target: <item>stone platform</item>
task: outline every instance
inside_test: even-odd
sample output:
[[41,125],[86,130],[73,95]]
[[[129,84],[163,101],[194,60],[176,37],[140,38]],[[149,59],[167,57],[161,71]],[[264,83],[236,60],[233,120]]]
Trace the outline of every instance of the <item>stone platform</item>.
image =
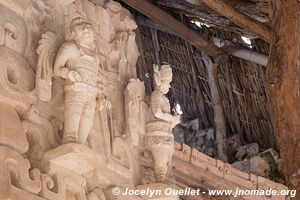
[[46,152],[44,157],[46,161],[48,161],[50,166],[49,166],[51,169],[51,166],[62,167],[66,169],[74,172],[80,175],[83,175],[91,171],[101,167],[101,161],[105,158],[86,146],[81,144],[71,143],[69,144],[65,144],[54,149]]

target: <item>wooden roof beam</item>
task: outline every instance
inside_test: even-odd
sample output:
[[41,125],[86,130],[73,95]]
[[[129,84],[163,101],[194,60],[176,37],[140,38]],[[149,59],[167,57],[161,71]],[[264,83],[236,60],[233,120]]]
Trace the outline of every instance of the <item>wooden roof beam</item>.
[[205,52],[210,56],[214,56],[218,55],[222,51],[217,48],[214,44],[206,40],[197,33],[186,26],[182,23],[171,16],[164,11],[150,3],[149,1],[145,0],[124,0],[122,1],[142,13],[154,21],[158,22],[160,24],[165,27],[178,36],[185,40],[189,42],[194,46],[200,49]]
[[[211,9],[215,11],[221,15],[227,18],[234,23],[242,28],[252,32],[267,42],[270,43],[271,37],[271,33],[267,26],[261,23],[246,15],[241,13],[233,7],[225,2],[224,0],[198,0],[199,2],[204,4]],[[189,1],[191,3],[196,1]],[[195,4],[198,5],[200,4]]]
[[[225,44],[228,42],[226,42],[222,39],[215,37],[213,37],[211,41],[215,46],[224,51],[234,56],[263,66],[267,66],[268,58],[268,56],[263,54],[240,46],[236,46],[232,43],[233,44]],[[157,23],[151,20],[144,17],[140,16],[136,17],[136,22],[140,25],[141,25],[164,32],[169,34],[176,35],[177,37],[181,37],[171,31]]]

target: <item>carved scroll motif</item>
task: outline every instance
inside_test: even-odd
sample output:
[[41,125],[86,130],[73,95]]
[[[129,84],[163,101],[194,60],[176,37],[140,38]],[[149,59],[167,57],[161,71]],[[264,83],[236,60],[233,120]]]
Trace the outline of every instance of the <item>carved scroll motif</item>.
[[[51,176],[47,174],[41,174],[42,188],[39,194],[41,196],[46,198],[50,200],[57,200],[57,199],[61,200],[65,200],[66,198],[66,196],[64,192],[61,192],[65,190],[65,188],[60,184],[56,185],[55,182]],[[55,190],[56,188],[57,192]]]
[[17,187],[26,191],[30,193],[37,194],[40,192],[42,186],[40,176],[40,172],[38,169],[34,169],[28,170],[30,169],[30,165],[29,161],[25,159],[19,154],[9,148],[4,146],[0,146],[0,174],[1,180],[0,178],[1,183],[0,192],[0,199],[5,199],[9,196],[11,185]]

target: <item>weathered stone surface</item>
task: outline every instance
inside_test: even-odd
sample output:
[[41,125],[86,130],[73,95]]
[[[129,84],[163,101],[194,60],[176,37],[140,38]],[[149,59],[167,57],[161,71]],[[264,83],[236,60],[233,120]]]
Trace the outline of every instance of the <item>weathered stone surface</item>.
[[212,157],[216,158],[217,156],[217,150],[216,146],[215,133],[213,128],[203,129],[198,129],[200,128],[198,119],[197,119],[187,122],[178,124],[173,130],[174,140],[179,143],[183,143],[187,144],[191,147],[196,149]]
[[259,147],[257,143],[250,143],[252,144],[245,145],[238,148],[237,151],[236,155],[235,155],[237,159],[241,161],[242,160],[253,157],[254,156],[258,154],[259,152]]
[[95,169],[100,167],[103,163],[99,162],[104,159],[98,154],[84,145],[80,144],[77,144],[72,143],[68,144],[65,144],[58,147],[54,149],[50,150],[45,153],[44,158],[47,161],[49,161],[50,166],[55,165],[57,170],[57,167],[61,167],[75,172],[81,175],[82,175]]
[[247,159],[243,161],[238,161],[232,164],[232,166],[240,170],[259,175],[259,176],[268,177],[271,171],[270,166],[266,160],[260,157],[256,156],[249,159]]
[[23,127],[20,119],[16,111],[10,106],[6,104],[2,103],[0,103],[0,144],[11,148],[22,154],[28,151],[29,147],[29,144],[26,137],[25,131]]

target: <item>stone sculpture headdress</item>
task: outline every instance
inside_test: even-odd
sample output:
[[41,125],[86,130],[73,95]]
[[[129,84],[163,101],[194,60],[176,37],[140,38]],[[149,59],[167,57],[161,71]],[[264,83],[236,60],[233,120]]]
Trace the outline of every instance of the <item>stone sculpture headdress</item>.
[[86,24],[92,26],[91,22],[86,18],[82,17],[77,17],[73,19],[70,24],[70,31],[72,32],[74,31],[76,26],[83,24]]
[[172,80],[172,67],[171,69],[170,65],[164,64],[165,65],[161,65],[161,69],[159,71],[158,65],[153,65],[154,75],[154,81],[156,86],[160,86],[162,81],[171,82]]

